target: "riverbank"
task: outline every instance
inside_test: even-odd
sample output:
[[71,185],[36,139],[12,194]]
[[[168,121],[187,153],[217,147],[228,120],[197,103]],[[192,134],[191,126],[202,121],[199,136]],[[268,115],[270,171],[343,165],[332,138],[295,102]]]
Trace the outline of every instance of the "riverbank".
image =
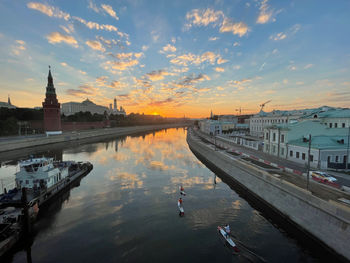
[[23,137],[13,138],[6,140],[0,141],[0,152],[4,152],[26,148],[51,144],[60,143],[64,143],[83,140],[86,141],[90,139],[103,138],[118,136],[129,135],[136,134],[142,132],[147,132],[170,128],[176,128],[185,127],[191,124],[187,123],[177,123],[173,124],[154,125],[140,126],[135,126],[116,128],[107,128],[103,129],[85,130],[65,133],[58,135],[51,136],[33,137]]
[[[350,240],[350,208],[340,203],[333,200],[325,200],[316,196],[311,192],[297,186],[287,181],[273,175],[263,170],[228,155],[222,150],[216,150],[213,146],[206,144],[199,138],[194,135],[192,131],[189,130],[187,138],[188,145],[193,152],[198,155],[208,164],[215,167],[234,180],[259,200],[273,209],[286,219],[293,223],[305,232],[305,234],[310,235],[330,250],[339,255],[339,258],[350,260],[350,253],[348,240]],[[245,176],[237,172],[237,169],[245,171]]]

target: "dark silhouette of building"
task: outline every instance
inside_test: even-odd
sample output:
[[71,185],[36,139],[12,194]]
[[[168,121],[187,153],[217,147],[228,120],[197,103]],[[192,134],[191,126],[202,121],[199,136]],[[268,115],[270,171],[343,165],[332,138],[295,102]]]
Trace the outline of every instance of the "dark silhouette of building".
[[46,95],[44,103],[43,101],[44,121],[44,129],[47,135],[61,134],[62,132],[61,124],[60,107],[60,103],[58,103],[58,102],[53,82],[53,79],[51,73],[50,67],[49,65],[48,83],[46,89]]

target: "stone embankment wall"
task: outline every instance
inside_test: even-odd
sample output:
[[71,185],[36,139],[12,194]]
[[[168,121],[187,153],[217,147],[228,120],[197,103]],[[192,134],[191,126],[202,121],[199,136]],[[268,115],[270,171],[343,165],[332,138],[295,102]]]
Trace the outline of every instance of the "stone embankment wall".
[[0,152],[15,150],[24,148],[44,145],[56,143],[60,143],[79,140],[83,140],[94,139],[98,137],[112,137],[119,136],[136,134],[142,132],[148,132],[168,128],[184,127],[188,125],[183,123],[179,123],[175,124],[155,125],[141,126],[137,126],[118,128],[110,128],[93,130],[89,130],[73,132],[64,133],[60,135],[57,135],[45,137],[34,137],[22,138],[0,141]]
[[189,129],[187,137],[187,141],[191,149],[209,163],[231,177],[252,194],[264,202],[286,218],[296,224],[302,229],[312,235],[338,254],[350,260],[350,209],[346,206],[336,202],[323,200],[315,196],[311,193],[288,182],[273,176],[262,170],[238,160],[236,160],[220,152],[215,150],[194,137]]

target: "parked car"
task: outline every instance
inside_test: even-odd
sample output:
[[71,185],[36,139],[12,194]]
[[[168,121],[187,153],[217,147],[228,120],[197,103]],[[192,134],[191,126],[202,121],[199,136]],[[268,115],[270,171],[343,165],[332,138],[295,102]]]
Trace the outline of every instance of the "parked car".
[[311,176],[316,180],[321,181],[335,182],[338,180],[325,172],[319,171],[310,171],[309,174]]

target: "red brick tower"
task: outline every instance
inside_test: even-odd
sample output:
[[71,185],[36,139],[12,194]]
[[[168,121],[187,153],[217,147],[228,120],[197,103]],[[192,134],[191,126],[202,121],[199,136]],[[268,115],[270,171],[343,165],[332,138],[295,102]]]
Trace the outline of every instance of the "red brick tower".
[[44,128],[47,135],[61,134],[62,132],[61,125],[60,108],[60,104],[57,99],[53,82],[53,79],[51,73],[50,67],[49,65],[48,83],[46,89],[46,97],[44,103],[43,101],[44,119]]

